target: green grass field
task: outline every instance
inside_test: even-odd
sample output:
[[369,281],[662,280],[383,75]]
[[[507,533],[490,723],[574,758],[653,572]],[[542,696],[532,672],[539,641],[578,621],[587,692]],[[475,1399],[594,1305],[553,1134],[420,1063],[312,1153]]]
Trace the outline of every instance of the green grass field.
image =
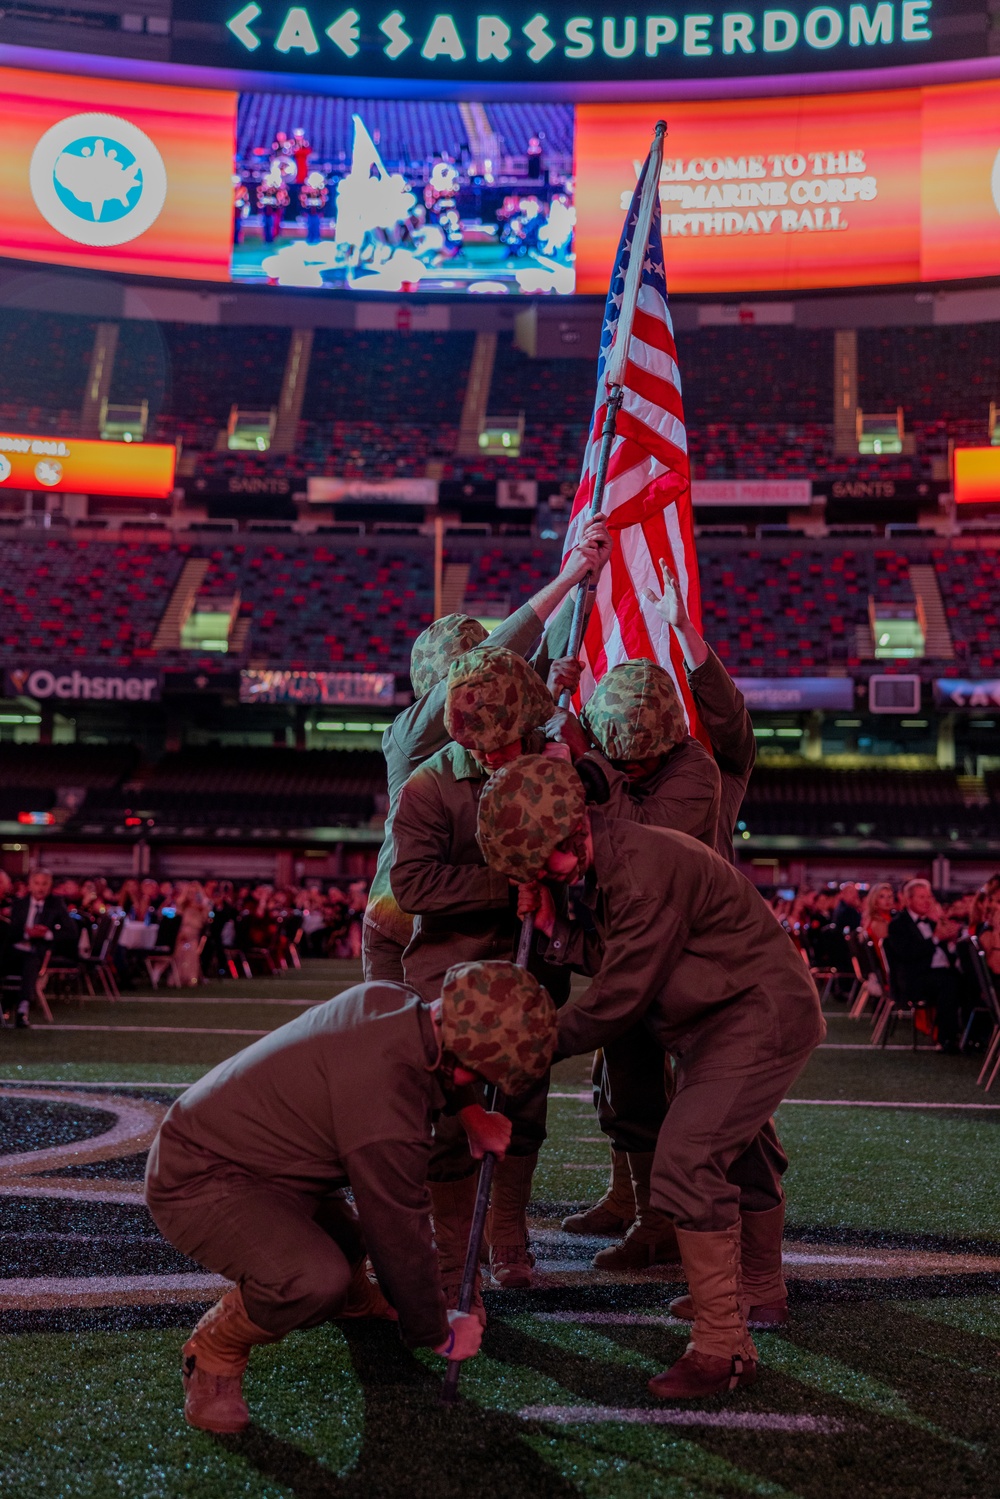
[[191,1267],[160,1242],[136,1195],[142,1157],[127,1155],[74,1168],[45,1164],[31,1177],[26,1157],[78,1132],[95,1138],[107,1124],[81,1124],[111,1098],[153,1110],[222,1058],[356,979],[353,964],[313,964],[301,974],[167,995],[57,1006],[54,1026],[0,1033],[0,1495],[5,1499],[207,1496],[433,1496],[437,1499],[581,1495],[589,1499],[689,1499],[745,1495],[815,1499],[1000,1497],[1000,1214],[996,1178],[1000,1098],[976,1088],[977,1060],[908,1050],[908,1031],[885,1053],[867,1048],[867,1026],[832,1016],[827,1048],[817,1053],[780,1112],[779,1127],[792,1163],[788,1174],[791,1328],[758,1338],[762,1362],[758,1384],[734,1397],[665,1410],[648,1396],[645,1380],[683,1351],[684,1333],[665,1312],[674,1287],[655,1272],[623,1282],[587,1270],[592,1247],[558,1233],[558,1216],[603,1188],[606,1154],[588,1098],[587,1061],[562,1064],[554,1077],[549,1139],[536,1176],[533,1215],[542,1274],[538,1291],[487,1294],[490,1322],[481,1357],[464,1370],[461,1406],[448,1412],[439,1405],[441,1361],[403,1350],[391,1325],[331,1325],[255,1352],[246,1385],[255,1423],[241,1438],[219,1439],[191,1431],[181,1419],[178,1356],[183,1336],[206,1302],[143,1292]]

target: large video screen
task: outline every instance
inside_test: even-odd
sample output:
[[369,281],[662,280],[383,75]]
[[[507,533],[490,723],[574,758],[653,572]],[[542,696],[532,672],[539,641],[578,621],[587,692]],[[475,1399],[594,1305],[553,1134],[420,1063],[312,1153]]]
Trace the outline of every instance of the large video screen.
[[[670,123],[661,180],[664,242],[670,288],[679,292],[779,291],[985,277],[1000,271],[1000,83],[990,82],[931,88],[674,104],[662,110]],[[579,105],[576,116],[578,291],[603,292],[619,236],[622,210],[634,188],[649,126],[649,105]]]
[[659,113],[670,123],[661,186],[668,281],[674,291],[700,293],[796,290],[975,278],[1000,275],[1000,82],[831,94],[672,103],[563,104],[357,99],[152,85],[0,68],[6,150],[0,155],[0,254],[28,261],[194,280],[355,292],[527,295],[605,292],[625,210]]

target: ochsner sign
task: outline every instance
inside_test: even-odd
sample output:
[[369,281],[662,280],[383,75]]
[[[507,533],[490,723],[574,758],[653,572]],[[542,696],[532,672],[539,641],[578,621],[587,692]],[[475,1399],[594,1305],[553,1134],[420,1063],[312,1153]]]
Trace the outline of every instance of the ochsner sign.
[[97,701],[148,702],[160,700],[161,678],[158,672],[145,672],[141,674],[105,674],[77,668],[38,667],[13,669],[6,672],[6,687],[9,694],[16,696],[24,695],[39,701],[55,699],[73,701],[90,700]]

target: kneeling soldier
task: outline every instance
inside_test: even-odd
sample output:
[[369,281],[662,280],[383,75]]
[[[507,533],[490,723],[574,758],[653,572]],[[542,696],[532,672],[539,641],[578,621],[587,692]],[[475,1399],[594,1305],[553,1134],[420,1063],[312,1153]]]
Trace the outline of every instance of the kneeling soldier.
[[[430,1347],[445,1357],[463,1360],[479,1351],[481,1322],[446,1306],[432,1237],[431,1202],[426,1179],[432,1144],[432,1120],[454,1089],[482,1080],[515,1093],[546,1074],[555,1044],[555,1010],[538,982],[508,962],[457,965],[446,976],[439,999],[428,1005],[403,984],[361,983],[270,1034],[210,1072],[171,1106],[150,1152],[146,1176],[146,1204],[165,1238],[183,1253],[237,1284],[201,1320],[184,1348],[185,1417],[190,1424],[212,1432],[239,1432],[250,1420],[240,1384],[253,1347],[349,1313],[372,1295],[364,1273],[366,1249],[410,1347]],[[476,1107],[463,1113],[474,1154],[504,1153],[510,1132],[507,1120]],[[360,1223],[344,1234],[344,1186],[352,1190]]]
[[[583,787],[571,766],[540,757],[527,757],[495,773],[479,801],[479,840],[490,868],[531,886],[523,892],[521,910],[533,910],[551,949],[595,976],[589,988],[559,1013],[559,1052],[566,1057],[602,1046],[644,1019],[654,1038],[677,1058],[676,1091],[658,1138],[652,1174],[651,1203],[674,1220],[693,1311],[693,1330],[686,1353],[669,1371],[650,1382],[652,1393],[666,1399],[702,1397],[753,1382],[758,1357],[746,1323],[750,1307],[784,1298],[780,1242],[756,1246],[755,1261],[740,1260],[744,1183],[759,1177],[757,1155],[770,1150],[769,1118],[825,1033],[817,991],[795,947],[749,882],[717,854],[683,834],[640,826],[586,810]],[[593,933],[559,921],[547,882],[561,885],[582,878],[593,915]]]

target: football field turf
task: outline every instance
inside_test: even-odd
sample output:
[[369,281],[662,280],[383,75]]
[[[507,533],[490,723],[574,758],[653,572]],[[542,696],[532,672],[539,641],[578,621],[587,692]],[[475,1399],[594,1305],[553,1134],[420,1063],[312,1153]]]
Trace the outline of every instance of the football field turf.
[[161,1241],[140,1200],[147,1144],[169,1100],[212,1065],[357,978],[354,965],[329,962],[280,978],[55,1007],[55,1026],[0,1033],[0,1488],[3,1499],[207,1496],[421,1496],[462,1499],[583,1495],[590,1499],[679,1499],[748,1495],[818,1499],[1000,1498],[1000,1231],[997,1178],[1000,1096],[975,1087],[979,1059],[910,1052],[908,1029],[883,1053],[868,1047],[868,1025],[830,1016],[830,1034],[780,1111],[778,1126],[791,1159],[786,1253],[793,1318],[788,1330],[757,1336],[762,1361],[757,1385],[731,1397],[666,1407],[649,1397],[645,1382],[682,1352],[686,1330],[669,1319],[670,1272],[612,1278],[589,1268],[599,1244],[561,1233],[560,1217],[604,1188],[607,1158],[590,1101],[586,1059],[557,1067],[531,1216],[541,1284],[535,1292],[486,1292],[490,1320],[481,1357],[464,1368],[460,1407],[447,1412],[438,1401],[443,1361],[404,1350],[390,1324],[328,1325],[254,1352],[246,1387],[254,1424],[241,1438],[212,1438],[183,1424],[178,1369],[180,1343],[221,1284]]

